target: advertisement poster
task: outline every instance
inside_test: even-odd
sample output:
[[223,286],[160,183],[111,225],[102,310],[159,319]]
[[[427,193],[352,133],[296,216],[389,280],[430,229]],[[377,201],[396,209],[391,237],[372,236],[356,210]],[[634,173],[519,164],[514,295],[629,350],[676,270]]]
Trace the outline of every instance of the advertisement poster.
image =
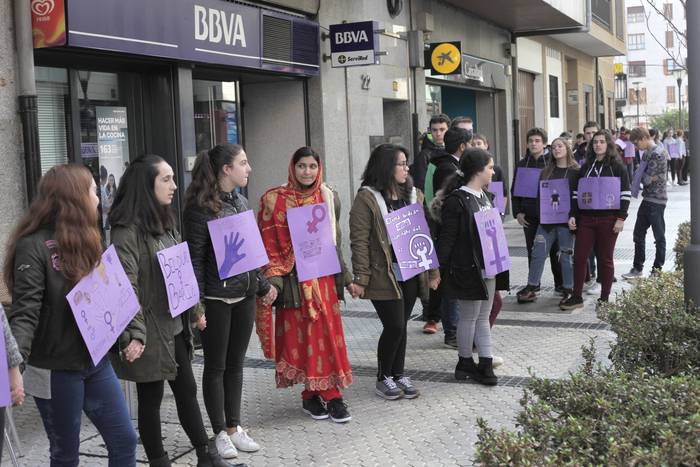
[[335,245],[333,241],[332,230],[327,207],[324,203],[320,203],[287,210],[287,218],[296,264],[298,278],[300,282],[339,273],[341,269]]
[[415,203],[384,215],[384,219],[387,230],[398,264],[397,279],[405,281],[429,269],[439,269],[437,255],[422,207],[417,203]]
[[32,32],[34,48],[41,48],[62,46],[66,44],[66,22],[64,0],[31,0]]
[[103,220],[102,225],[105,230],[109,229],[107,217],[113,202],[120,179],[129,161],[127,111],[126,107],[106,107],[96,106],[97,130],[97,140],[99,163],[99,182],[101,205]]

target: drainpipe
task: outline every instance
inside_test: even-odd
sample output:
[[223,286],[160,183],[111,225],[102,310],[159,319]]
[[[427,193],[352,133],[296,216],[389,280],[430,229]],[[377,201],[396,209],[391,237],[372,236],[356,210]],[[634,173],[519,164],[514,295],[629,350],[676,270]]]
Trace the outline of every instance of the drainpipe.
[[19,112],[22,126],[27,197],[30,203],[36,193],[36,187],[41,174],[37,106],[37,97],[34,69],[31,9],[31,2],[24,0],[15,0],[14,5],[15,35],[18,62]]

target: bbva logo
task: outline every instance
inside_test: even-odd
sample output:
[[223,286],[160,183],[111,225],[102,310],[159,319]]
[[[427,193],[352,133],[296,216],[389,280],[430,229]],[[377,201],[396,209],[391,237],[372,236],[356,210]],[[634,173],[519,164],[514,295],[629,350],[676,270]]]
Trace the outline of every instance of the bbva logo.
[[195,39],[203,41],[207,40],[213,43],[220,43],[223,41],[226,45],[246,47],[246,39],[242,16],[235,13],[231,13],[221,10],[194,5],[195,33]]

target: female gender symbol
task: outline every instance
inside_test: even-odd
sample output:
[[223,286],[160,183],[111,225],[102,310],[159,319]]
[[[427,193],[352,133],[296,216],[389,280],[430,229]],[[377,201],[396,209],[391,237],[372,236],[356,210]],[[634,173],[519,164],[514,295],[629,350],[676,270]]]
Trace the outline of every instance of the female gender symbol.
[[315,205],[312,210],[312,220],[307,222],[307,233],[314,233],[318,232],[318,228],[316,226],[319,222],[323,221],[326,217],[326,212],[322,205]]
[[114,332],[115,330],[113,325],[112,324],[112,315],[110,311],[106,311],[103,316],[103,318],[105,322],[110,328],[111,332]]

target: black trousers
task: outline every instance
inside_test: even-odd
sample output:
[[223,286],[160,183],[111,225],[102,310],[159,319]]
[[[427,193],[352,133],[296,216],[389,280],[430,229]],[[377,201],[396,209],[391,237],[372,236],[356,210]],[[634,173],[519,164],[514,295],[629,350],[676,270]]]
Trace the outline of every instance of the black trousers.
[[[175,347],[175,354],[178,370],[175,380],[168,381],[175,399],[179,421],[189,438],[192,445],[200,450],[207,446],[208,440],[197,398],[197,389],[191,366],[190,357],[184,337],[180,333],[174,337]],[[149,460],[157,459],[166,455],[162,442],[160,409],[164,391],[164,380],[145,383],[137,383],[138,411],[138,426],[140,437]]]
[[226,428],[232,428],[241,424],[241,409],[244,361],[253,328],[255,317],[255,297],[251,296],[232,305],[218,300],[205,300],[207,326],[201,334],[202,345],[204,353],[203,394],[206,408],[214,433],[217,434]]
[[415,277],[407,281],[399,283],[402,291],[402,298],[394,300],[372,300],[373,305],[378,314],[383,326],[383,330],[379,338],[377,354],[378,358],[378,381],[387,376],[392,376],[396,379],[403,376],[404,370],[407,335],[407,322],[410,316],[418,294],[418,278]]
[[[558,254],[559,247],[558,242],[554,242],[549,252],[551,269],[556,287],[562,286],[563,282],[559,261]],[[522,227],[525,235],[525,236],[528,259],[528,267],[530,266],[534,241],[539,223],[529,218],[525,218],[530,225]]]

